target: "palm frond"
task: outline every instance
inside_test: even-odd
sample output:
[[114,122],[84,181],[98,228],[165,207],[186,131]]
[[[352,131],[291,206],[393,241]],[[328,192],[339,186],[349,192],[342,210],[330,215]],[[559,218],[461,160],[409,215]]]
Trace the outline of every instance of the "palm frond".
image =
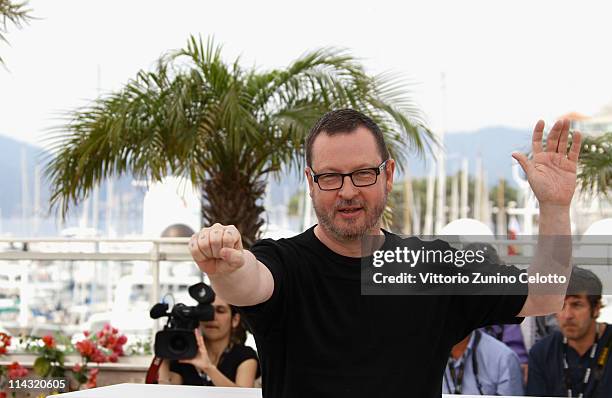
[[[322,114],[335,108],[350,107],[363,111],[380,124],[388,140],[390,149],[396,159],[402,159],[412,152],[421,153],[429,149],[434,138],[426,128],[417,106],[412,102],[405,85],[390,75],[368,76],[359,62],[345,50],[327,48],[306,53],[284,69],[265,71],[241,68],[238,60],[226,64],[221,57],[221,48],[210,39],[192,36],[184,49],[169,52],[161,57],[152,71],[141,71],[119,91],[102,96],[86,106],[67,113],[59,126],[51,132],[50,147],[54,153],[45,170],[52,186],[51,206],[59,206],[64,216],[71,205],[84,199],[94,187],[106,178],[130,173],[138,178],[156,181],[169,174],[183,175],[202,187],[218,187],[231,181],[245,181],[253,186],[247,190],[250,196],[260,193],[267,173],[277,173],[284,168],[302,168],[304,158],[304,142],[311,127]],[[220,196],[209,192],[204,196],[216,199],[216,203],[223,203]],[[260,205],[248,207],[253,211],[260,211]],[[239,210],[235,209],[222,214],[236,214]]]
[[[32,10],[27,8],[26,9],[28,2],[15,3],[10,0],[0,0],[0,42],[9,43],[5,35],[8,33],[9,23],[20,29],[26,24],[34,18],[31,14]],[[0,56],[0,64],[4,64],[4,60]]]
[[579,165],[577,178],[580,191],[584,194],[589,195],[601,195],[607,198],[612,188],[612,131],[597,137],[590,137],[588,136],[583,139],[581,152],[579,160]]

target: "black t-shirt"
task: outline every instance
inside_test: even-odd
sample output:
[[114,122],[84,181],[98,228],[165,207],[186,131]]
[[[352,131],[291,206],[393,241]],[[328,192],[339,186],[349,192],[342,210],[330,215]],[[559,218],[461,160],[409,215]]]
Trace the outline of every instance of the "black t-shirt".
[[[250,249],[257,259],[269,268],[274,278],[274,292],[268,301],[254,306],[239,308],[255,336],[262,369],[263,398],[335,397],[440,397],[442,377],[451,347],[475,329],[489,324],[518,323],[523,319],[515,317],[523,306],[527,295],[468,296],[439,295],[381,296],[361,295],[360,282],[361,260],[340,255],[332,251],[315,237],[314,227],[295,237],[276,241],[267,239],[258,242]],[[385,245],[399,236],[385,232]]]
[[[560,331],[555,331],[534,345],[529,352],[528,380],[526,392],[531,396],[544,396],[563,397],[568,396],[563,367],[563,336]],[[567,359],[569,366],[573,396],[577,396],[580,392],[584,392],[584,396],[597,398],[612,397],[612,365],[607,362],[602,370],[600,381],[596,383],[596,372],[592,370],[586,389],[582,391],[584,386],[583,382],[586,370],[590,366],[597,367],[593,362],[597,361],[612,335],[612,327],[608,324],[604,333],[600,338],[594,360],[590,359],[591,347],[581,356],[571,347],[567,346]]]
[[[237,369],[243,362],[249,359],[253,359],[258,360],[256,352],[250,347],[238,344],[233,344],[223,353],[217,366],[218,370],[230,380],[235,382]],[[200,376],[197,370],[193,365],[182,363],[174,360],[170,362],[170,371],[174,372],[181,375],[184,385],[215,386],[205,375]],[[259,377],[260,371],[258,366],[256,377]]]

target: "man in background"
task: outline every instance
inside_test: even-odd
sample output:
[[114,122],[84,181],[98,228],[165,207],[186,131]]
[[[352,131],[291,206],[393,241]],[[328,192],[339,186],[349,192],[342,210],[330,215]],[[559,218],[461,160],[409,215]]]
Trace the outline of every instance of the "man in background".
[[609,353],[612,347],[612,330],[607,324],[597,322],[601,307],[602,283],[594,273],[586,269],[575,267],[573,271],[562,311],[556,314],[560,329],[541,340],[532,347],[529,356],[529,367],[527,387],[527,394],[534,396],[581,397],[612,397],[612,367],[609,363]]
[[523,395],[523,378],[518,356],[505,344],[481,330],[476,330],[452,348],[444,375],[443,382],[443,393],[450,394],[493,395],[518,396]]

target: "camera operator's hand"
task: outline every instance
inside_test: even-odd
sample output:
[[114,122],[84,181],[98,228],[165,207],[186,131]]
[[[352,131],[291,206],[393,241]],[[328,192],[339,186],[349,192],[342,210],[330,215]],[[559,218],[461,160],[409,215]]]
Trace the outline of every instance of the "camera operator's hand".
[[180,363],[184,363],[192,365],[202,372],[207,373],[214,365],[209,358],[207,350],[200,330],[197,327],[194,331],[195,336],[198,347],[198,351],[195,357],[190,359],[184,359],[177,361]]
[[193,235],[189,244],[190,252],[195,261],[201,270],[207,274],[227,274],[232,272],[241,267],[245,264],[245,259],[240,232],[233,225],[225,226],[217,223],[210,227],[203,228],[199,233]]

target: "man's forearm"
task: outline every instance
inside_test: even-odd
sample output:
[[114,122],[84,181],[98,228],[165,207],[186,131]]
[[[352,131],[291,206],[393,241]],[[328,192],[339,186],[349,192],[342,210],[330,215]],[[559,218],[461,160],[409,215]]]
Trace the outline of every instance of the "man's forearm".
[[571,273],[571,263],[572,245],[569,206],[544,205],[540,207],[539,229],[538,242],[532,263],[528,270],[530,276],[538,274],[543,275],[554,274],[560,278],[565,277],[566,282],[552,286],[539,283],[529,283],[529,297],[520,315],[542,315],[560,311],[563,305],[564,298]]
[[257,260],[251,252],[245,249],[244,252],[245,260],[245,264],[232,273],[217,275],[213,274],[209,275],[212,286],[216,293],[230,304],[240,306],[245,306],[256,305],[269,299],[272,294],[274,286],[272,275],[266,266]]
[[570,210],[569,206],[544,205],[540,207],[539,216],[539,235],[569,236],[571,235],[570,216]]

